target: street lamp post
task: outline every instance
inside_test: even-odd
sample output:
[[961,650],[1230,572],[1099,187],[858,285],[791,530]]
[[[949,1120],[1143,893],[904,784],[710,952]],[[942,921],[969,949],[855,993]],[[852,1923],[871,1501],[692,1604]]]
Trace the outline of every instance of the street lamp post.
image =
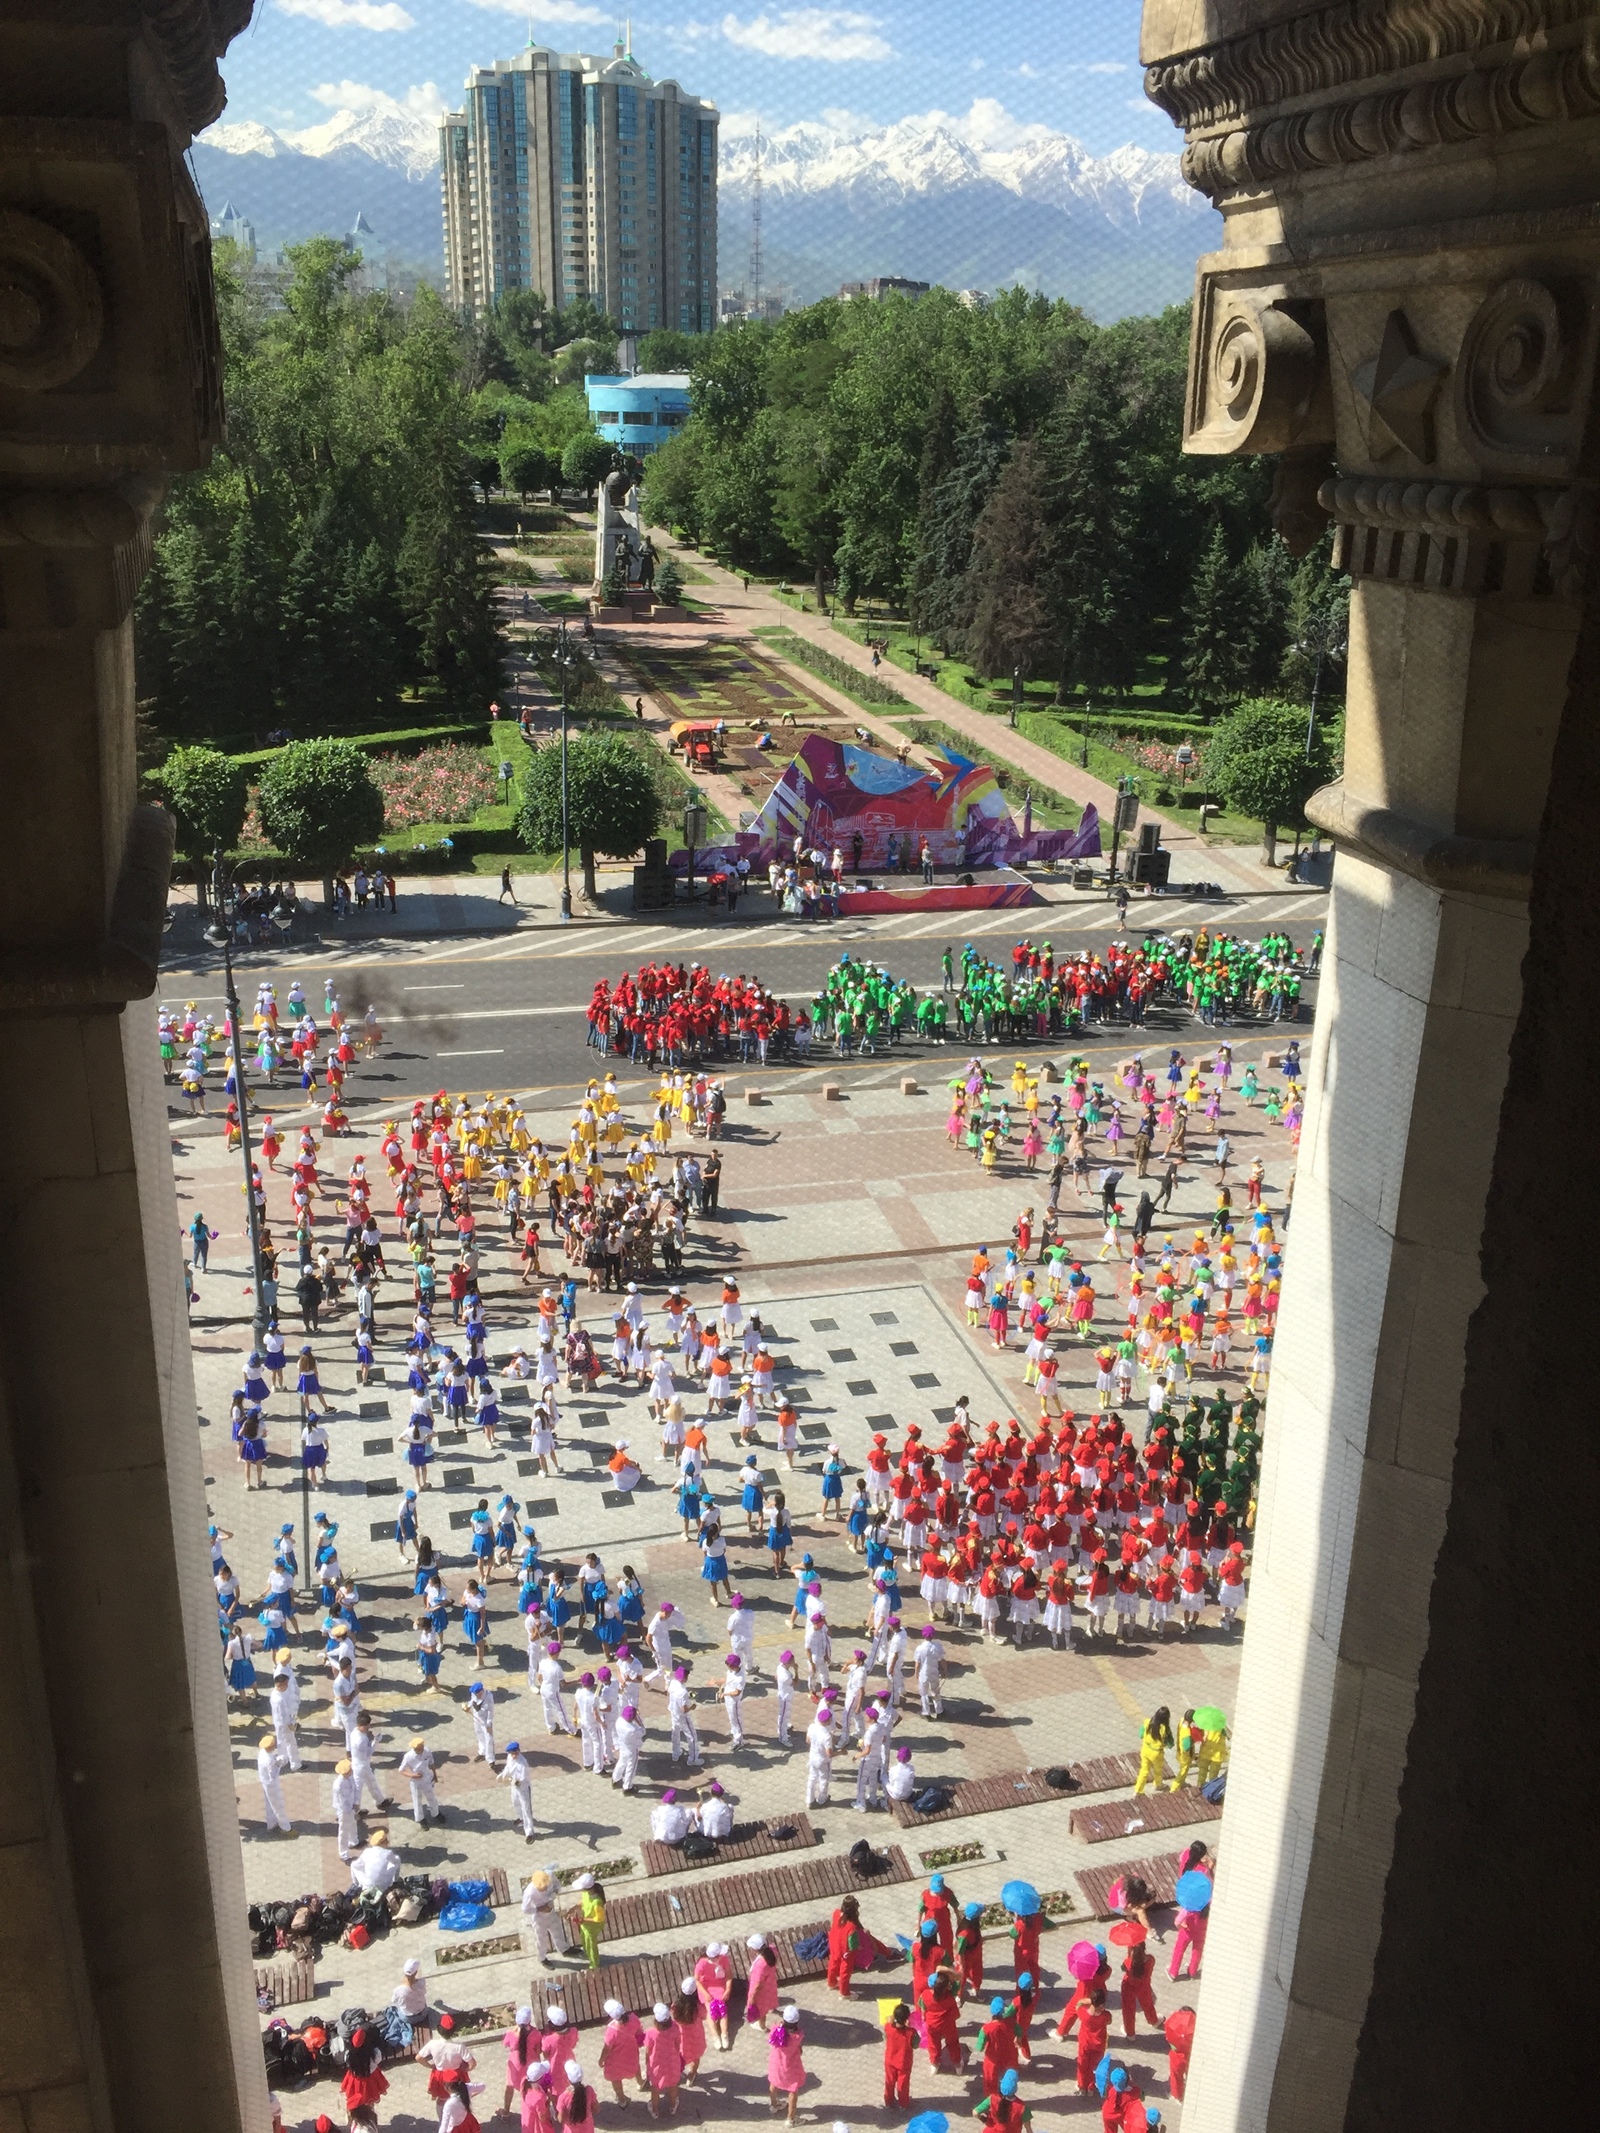
[[1313,679],[1306,732],[1305,755],[1308,763],[1313,757],[1318,703],[1325,661],[1341,661],[1348,650],[1345,624],[1342,617],[1328,613],[1308,618],[1308,624],[1296,648],[1314,658]]
[[212,924],[206,930],[206,939],[223,950],[226,1002],[228,1012],[236,1105],[245,1177],[246,1209],[252,1262],[253,1326],[254,1344],[259,1351],[267,1327],[262,1288],[262,1258],[260,1217],[255,1194],[250,1131],[241,1036],[241,1010],[232,961],[233,930],[238,895],[228,876],[221,848],[215,852],[212,884],[215,913]]
[[562,869],[563,881],[560,905],[561,923],[570,923],[572,918],[572,900],[570,884],[569,805],[568,770],[568,675],[570,656],[567,646],[567,626],[564,618],[560,624],[556,657],[560,673],[561,814],[562,820]]

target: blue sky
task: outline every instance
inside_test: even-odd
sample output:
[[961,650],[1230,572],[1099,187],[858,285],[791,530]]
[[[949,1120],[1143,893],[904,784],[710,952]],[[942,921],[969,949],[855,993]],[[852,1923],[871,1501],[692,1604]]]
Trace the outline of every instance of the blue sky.
[[[1077,136],[1096,154],[1130,141],[1168,151],[1181,145],[1167,121],[1142,99],[1137,53],[1139,0],[863,0],[856,6],[781,6],[738,0],[732,8],[642,0],[632,18],[633,53],[652,72],[716,101],[738,131],[757,113],[767,127],[820,118],[862,129],[933,110],[966,115],[978,103],[997,146],[1007,127],[1047,125]],[[621,18],[600,0],[544,0],[530,9],[522,0],[260,0],[256,20],[225,58],[230,121],[253,119],[280,130],[309,126],[337,110],[388,99],[430,114],[455,98],[467,67],[510,55],[533,32],[538,41],[563,50],[609,48]]]

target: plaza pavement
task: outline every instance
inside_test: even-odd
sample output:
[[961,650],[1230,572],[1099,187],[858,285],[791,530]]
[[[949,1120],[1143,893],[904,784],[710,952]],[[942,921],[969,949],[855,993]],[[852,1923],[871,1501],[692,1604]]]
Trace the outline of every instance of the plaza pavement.
[[[822,1069],[729,1120],[721,1212],[694,1226],[683,1285],[699,1302],[716,1304],[720,1274],[736,1268],[747,1307],[761,1310],[802,1418],[798,1473],[786,1482],[799,1553],[814,1551],[842,1659],[865,1612],[866,1583],[838,1528],[819,1526],[817,1470],[827,1441],[839,1441],[854,1475],[876,1427],[898,1448],[908,1421],[929,1426],[965,1392],[976,1417],[1036,1414],[1017,1350],[998,1356],[959,1306],[969,1247],[1001,1247],[1024,1204],[1042,1214],[1046,1182],[1013,1171],[985,1180],[945,1139],[942,1083],[919,1071],[923,1094],[902,1095],[899,1063],[857,1070],[842,1102],[824,1097]],[[325,1322],[316,1348],[334,1407],[329,1487],[312,1500],[340,1522],[341,1555],[363,1590],[363,1698],[380,1725],[380,1773],[418,1732],[440,1751],[447,1824],[423,1837],[398,1809],[389,1824],[407,1869],[456,1874],[492,1863],[507,1869],[514,1899],[483,1936],[515,1945],[464,1963],[436,1925],[395,1929],[363,1953],[327,1948],[315,1972],[318,2011],[382,2004],[413,1953],[440,2005],[499,2008],[529,1997],[536,1967],[514,1898],[529,1867],[632,1860],[612,1894],[646,1886],[638,1848],[668,1769],[663,1700],[649,1697],[640,1793],[630,1800],[579,1768],[575,1741],[547,1738],[527,1678],[512,1579],[491,1588],[491,1662],[499,1741],[531,1744],[537,1841],[524,1845],[504,1789],[472,1757],[468,1657],[452,1623],[440,1698],[418,1697],[409,1572],[401,1573],[390,1535],[405,1471],[393,1442],[407,1407],[399,1346],[408,1313],[397,1281],[380,1291],[381,1385],[354,1387],[349,1309]],[[641,1391],[565,1402],[558,1477],[527,1475],[525,1409],[508,1404],[498,1452],[444,1442],[433,1472],[447,1485],[422,1505],[457,1599],[465,1573],[465,1523],[480,1495],[534,1503],[545,1553],[572,1564],[593,1546],[614,1578],[628,1562],[644,1580],[648,1604],[675,1599],[697,1689],[719,1676],[725,1644],[678,1520]],[[1232,1702],[1238,1653],[1211,1613],[1191,1640],[1074,1650],[984,1648],[973,1630],[942,1632],[949,1656],[945,1718],[922,1721],[912,1694],[895,1740],[912,1745],[920,1778],[984,1776],[1130,1750],[1149,1709]],[[209,1502],[249,1598],[261,1590],[278,1524],[301,1515],[294,1396],[269,1402],[269,1488],[248,1496],[227,1435],[227,1398],[248,1340],[247,1265],[236,1222],[238,1156],[174,1125],[180,1223],[199,1205],[227,1210],[193,1316],[196,1382]],[[957,1898],[992,1901],[1013,1873],[1073,1896],[1077,1907],[1044,1939],[1045,2015],[1059,2010],[1065,1948],[1095,1930],[1072,1879],[1076,1871],[1219,1839],[1219,1823],[1088,1844],[1069,1833],[1066,1801],[985,1814],[913,1832],[847,1811],[849,1775],[815,1820],[826,1858],[862,1835],[902,1846],[914,1876],[935,1845],[978,1843],[982,1854],[948,1873]],[[309,1626],[297,1649],[306,1769],[284,1779],[295,1835],[267,1838],[253,1762],[265,1710],[235,1714],[232,1730],[248,1895],[270,1901],[343,1884],[327,1803],[337,1737]],[[806,1751],[774,1742],[769,1668],[787,1644],[789,1579],[776,1586],[736,1507],[728,1517],[731,1565],[757,1611],[757,1683],[746,1701],[747,1746],[731,1753],[719,1707],[700,1714],[708,1768],[738,1797],[740,1819],[801,1809]],[[905,1982],[904,1968],[864,1979],[849,2009],[815,1982],[797,1991],[808,2030],[806,2119],[898,2126],[906,2114],[883,2110],[875,1999]],[[725,2058],[713,2052],[679,2115],[736,2124],[766,2118],[763,2058],[747,2039]],[[491,1358],[530,1338],[532,1292],[518,1289],[491,1214],[483,1222]],[[1045,2045],[1023,2080],[1038,2122],[1087,2117],[1061,2047]],[[805,1911],[777,1910],[618,1943],[607,1959],[811,1921]],[[1240,1170],[1263,1154],[1276,1204],[1290,1163],[1286,1136],[1234,1101],[1227,1113]],[[862,1915],[881,1939],[908,1928],[919,1883],[868,1893]],[[628,1436],[646,1477],[631,1501],[607,1504],[604,1460],[616,1435]],[[1182,1233],[1209,1219],[1214,1177],[1191,1160],[1167,1226]],[[418,2125],[433,2117],[416,2070],[392,2071],[384,2122]],[[964,2117],[969,2084],[918,2061],[913,2096]],[[1066,1404],[1093,1403],[1091,1348],[1061,1343]],[[1125,2053],[1170,2122],[1163,2053],[1148,2039]],[[284,2098],[286,2123],[306,2126],[338,2100],[325,2080]],[[335,1179],[358,1147],[379,1176],[375,1110],[326,1159]],[[726,1491],[741,1460],[726,1425],[712,1424],[712,1481]],[[490,2037],[480,2045],[481,2114],[500,2104],[501,2050]],[[1066,1194],[1065,1234],[1092,1260],[1101,1226]],[[1159,2008],[1192,2003],[1193,1987],[1168,1983],[1160,1949]],[[580,1316],[609,1335],[609,1298],[587,1297]],[[1242,1035],[1235,1058],[1259,1057],[1277,1041]],[[529,1114],[536,1132],[565,1131],[566,1113]],[[649,1084],[630,1074],[622,1086],[633,1117]],[[287,1187],[273,1181],[270,1208],[282,1236]],[[1125,1314],[1098,1279],[1103,1326]],[[907,1579],[907,1623],[920,1626],[923,1609]],[[598,1664],[598,1648],[582,1639],[575,1664]],[[588,2032],[580,2055],[593,2073],[598,2037]],[[769,1424],[762,1449],[769,1476],[777,1464]],[[990,1974],[1010,1971],[991,1942]]]

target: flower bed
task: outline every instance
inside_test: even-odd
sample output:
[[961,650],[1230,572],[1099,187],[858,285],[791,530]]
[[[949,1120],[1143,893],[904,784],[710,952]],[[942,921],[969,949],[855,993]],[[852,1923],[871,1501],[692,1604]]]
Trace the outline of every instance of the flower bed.
[[612,1880],[631,1875],[635,1869],[635,1862],[630,1856],[606,1861],[600,1861],[588,1866],[576,1866],[557,1870],[554,1877],[559,1887],[568,1888],[584,1872],[592,1873],[597,1881]]
[[984,1844],[976,1840],[933,1848],[918,1855],[924,1869],[939,1870],[984,1859],[986,1852]]
[[457,1945],[441,1946],[436,1952],[435,1962],[441,1967],[503,1955],[520,1953],[522,1945],[520,1934],[513,1933],[468,1941]]
[[496,804],[500,796],[495,773],[481,751],[460,745],[445,745],[425,750],[410,758],[381,757],[372,762],[372,775],[384,798],[386,830],[410,828],[425,823],[466,823],[482,808]]

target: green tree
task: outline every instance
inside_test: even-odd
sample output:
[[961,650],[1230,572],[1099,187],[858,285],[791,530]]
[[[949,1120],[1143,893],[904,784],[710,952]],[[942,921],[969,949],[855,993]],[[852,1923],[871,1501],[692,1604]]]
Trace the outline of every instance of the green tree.
[[675,555],[668,553],[655,575],[654,588],[656,599],[661,605],[672,606],[680,604],[684,590],[684,577]]
[[699,494],[705,438],[703,430],[692,424],[678,431],[646,459],[640,503],[647,524],[672,528],[699,544],[704,536]]
[[218,750],[201,746],[184,746],[173,749],[150,781],[175,819],[177,850],[195,866],[201,906],[205,906],[213,854],[218,848],[229,850],[237,843],[248,806],[248,779],[244,767]]
[[598,485],[618,464],[618,455],[614,446],[593,430],[576,434],[567,442],[561,456],[561,475],[567,485],[591,496]]
[[1203,753],[1203,773],[1206,784],[1232,809],[1262,822],[1264,863],[1274,865],[1277,830],[1301,822],[1306,799],[1330,776],[1331,767],[1326,734],[1313,735],[1308,758],[1306,720],[1303,709],[1274,698],[1248,700],[1219,722]]
[[325,739],[291,742],[267,761],[259,784],[259,804],[263,829],[268,839],[293,867],[314,871],[321,877],[325,902],[332,907],[334,872],[348,862],[358,848],[376,841],[383,829],[384,803],[363,752],[351,742]]
[[[586,900],[596,901],[595,856],[627,858],[657,833],[665,811],[663,795],[649,760],[617,734],[586,732],[569,741],[568,751],[568,816],[570,841],[580,853]],[[518,831],[529,850],[546,854],[562,850],[561,753],[558,743],[551,742],[537,749],[524,779]]]
[[581,386],[587,374],[614,374],[617,352],[615,340],[585,337],[572,340],[559,349],[554,359],[552,375],[558,384]]
[[1023,440],[1014,448],[975,527],[972,548],[972,622],[967,634],[967,651],[982,674],[1007,675],[1019,664],[1025,676],[1052,668],[1060,642],[1052,595],[1054,562],[1048,530],[1050,483],[1043,459],[1033,440]]
[[639,341],[638,356],[641,370],[647,372],[689,372],[702,352],[709,336],[660,327],[648,333]]
[[1184,687],[1192,706],[1208,713],[1237,700],[1249,689],[1259,661],[1258,572],[1231,561],[1221,524],[1214,526],[1195,571],[1185,608],[1183,666]]
[[561,457],[550,450],[527,430],[519,426],[508,428],[501,441],[499,463],[502,488],[516,491],[524,500],[534,490],[553,491],[559,487],[562,477]]

